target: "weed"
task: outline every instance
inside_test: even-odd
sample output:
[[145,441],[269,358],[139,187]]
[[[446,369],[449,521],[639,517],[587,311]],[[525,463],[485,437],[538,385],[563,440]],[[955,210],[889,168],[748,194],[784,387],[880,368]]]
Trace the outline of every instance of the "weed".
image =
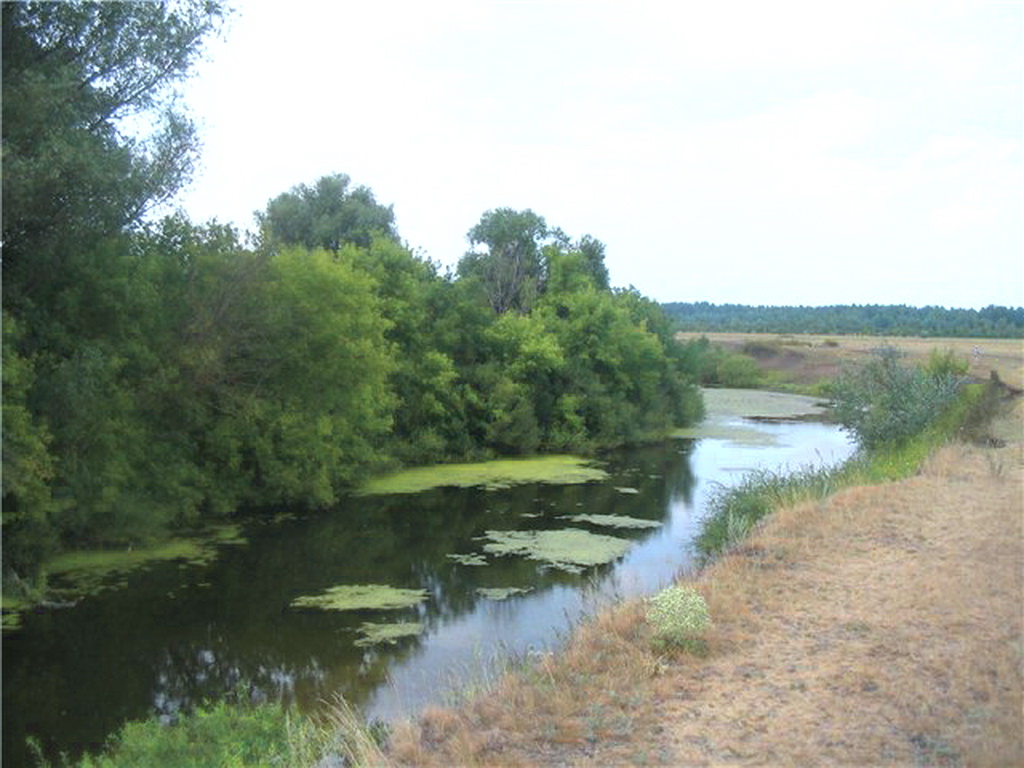
[[664,649],[677,648],[702,655],[706,651],[703,635],[711,625],[710,613],[705,598],[690,586],[673,586],[665,589],[647,600],[646,620],[653,630],[652,641],[655,647]]

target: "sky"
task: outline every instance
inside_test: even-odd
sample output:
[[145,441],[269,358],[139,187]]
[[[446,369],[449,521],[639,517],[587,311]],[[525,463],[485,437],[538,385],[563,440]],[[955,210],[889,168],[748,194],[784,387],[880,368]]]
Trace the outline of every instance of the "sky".
[[196,179],[177,202],[196,221],[215,219],[253,230],[254,212],[291,187],[339,172],[372,189],[379,203],[393,206],[400,236],[415,252],[451,268],[469,248],[465,234],[489,208],[530,209],[575,238],[588,233],[605,243],[612,285],[633,286],[655,300],[769,305],[890,304],[957,307],[1024,306],[1024,176],[1021,156],[1024,97],[1024,2],[723,1],[469,0],[396,1],[234,0],[235,13],[183,90],[204,146]]

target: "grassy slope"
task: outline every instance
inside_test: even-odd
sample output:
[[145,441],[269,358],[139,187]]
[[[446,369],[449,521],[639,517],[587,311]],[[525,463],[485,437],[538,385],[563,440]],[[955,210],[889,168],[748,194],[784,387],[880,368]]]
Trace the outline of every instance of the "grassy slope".
[[505,677],[486,695],[457,710],[435,709],[396,734],[389,757],[397,763],[422,765],[475,764],[821,764],[1024,764],[1024,731],[1021,727],[1024,636],[1020,606],[1024,587],[1024,536],[1022,518],[1024,404],[1018,398],[1013,414],[992,427],[1008,444],[1002,447],[948,446],[933,455],[919,474],[897,483],[849,488],[827,499],[781,511],[738,551],[717,561],[694,582],[710,603],[714,623],[707,658],[658,656],[649,649],[640,603],[632,602],[604,611],[578,630],[564,653],[538,660],[527,669]]

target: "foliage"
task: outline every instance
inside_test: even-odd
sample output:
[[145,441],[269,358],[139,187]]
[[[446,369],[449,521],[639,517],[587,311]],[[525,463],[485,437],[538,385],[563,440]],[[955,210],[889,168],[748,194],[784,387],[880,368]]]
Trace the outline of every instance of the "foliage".
[[368,248],[375,236],[382,236],[397,241],[397,235],[392,207],[378,204],[371,190],[364,185],[350,189],[350,177],[340,173],[322,177],[312,185],[301,184],[271,200],[258,218],[266,242],[276,245],[299,245],[309,249],[325,249],[336,252],[347,243]]
[[[102,755],[84,755],[76,765],[82,768],[113,768],[141,766],[180,766],[184,768],[214,766],[237,768],[273,765],[285,768],[303,768],[314,765],[383,765],[386,761],[380,746],[388,737],[387,727],[376,721],[368,725],[343,698],[337,696],[323,714],[304,716],[275,704],[252,704],[241,687],[232,696],[178,717],[173,723],[167,724],[156,718],[128,723],[109,740]],[[39,756],[39,764],[46,765],[45,759]],[[70,764],[66,758],[60,764]]]
[[681,355],[697,372],[697,377],[700,385],[708,387],[745,388],[754,389],[765,385],[765,376],[755,359],[749,355],[730,351],[722,347],[712,345],[706,337],[683,343]]
[[901,366],[898,362],[902,354],[894,348],[884,347],[875,351],[874,359],[861,367],[845,370],[830,388],[835,418],[846,429],[852,433],[862,447],[873,449],[887,443],[898,443],[919,434],[956,399],[961,380],[948,371],[948,363],[940,360],[933,372]]
[[29,583],[41,578],[43,562],[62,549],[140,547],[236,514],[240,509],[282,504],[326,507],[374,473],[400,465],[552,452],[583,452],[662,434],[698,418],[702,408],[691,359],[681,352],[662,309],[636,292],[609,289],[604,244],[588,235],[575,241],[531,211],[488,210],[468,235],[477,252],[465,255],[457,276],[439,274],[437,266],[399,243],[392,209],[339,173],[276,196],[258,217],[262,235],[254,245],[216,221],[198,226],[179,214],[156,221],[154,212],[188,179],[197,149],[192,125],[176,103],[177,87],[227,13],[217,1],[185,0],[178,3],[7,3],[3,7],[4,299],[3,338],[3,562],[6,575]]
[[85,755],[79,765],[83,768],[115,768],[123,766],[163,765],[180,767],[294,765],[292,743],[296,738],[296,729],[309,728],[308,724],[283,713],[278,705],[264,705],[256,706],[224,700],[181,717],[174,724],[166,725],[155,719],[127,723],[110,741],[104,754],[97,756]]
[[665,311],[675,322],[680,330],[710,332],[728,331],[735,332],[797,333],[943,337],[1024,338],[1024,307],[989,306],[982,309],[951,309],[935,306],[917,308],[903,305],[839,305],[820,307],[789,307],[673,302],[664,304]]
[[694,652],[702,652],[704,647],[702,635],[711,627],[711,617],[706,601],[696,590],[688,586],[672,586],[647,599],[645,617],[652,630],[652,641],[658,648],[678,648]]

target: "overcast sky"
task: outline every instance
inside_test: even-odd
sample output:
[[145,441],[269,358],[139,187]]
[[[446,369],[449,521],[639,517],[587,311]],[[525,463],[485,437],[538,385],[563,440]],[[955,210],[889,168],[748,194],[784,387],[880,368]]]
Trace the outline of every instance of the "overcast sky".
[[613,285],[634,287],[660,301],[803,305],[888,303],[949,306],[1024,305],[1022,130],[1024,2],[845,2],[839,1],[654,2],[433,0],[429,2],[235,0],[237,13],[185,90],[204,143],[200,175],[179,201],[194,220],[220,219],[251,230],[254,211],[294,185],[340,171],[373,190],[379,202],[393,205],[400,235],[412,247],[444,265],[454,265],[468,247],[465,234],[485,210],[498,207],[530,208],[574,237],[589,233],[604,242]]

